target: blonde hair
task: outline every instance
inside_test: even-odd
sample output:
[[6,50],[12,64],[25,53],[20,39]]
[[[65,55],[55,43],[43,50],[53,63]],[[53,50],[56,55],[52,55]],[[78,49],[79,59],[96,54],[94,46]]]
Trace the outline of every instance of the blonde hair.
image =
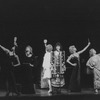
[[69,52],[72,53],[74,52],[74,48],[76,48],[75,45],[71,45],[73,46],[69,46]]
[[26,45],[25,52],[26,52],[29,47],[31,54],[33,51],[33,50],[31,46],[29,44],[27,47]]
[[49,43],[46,47],[46,51],[51,52],[53,49],[52,45],[50,44]]

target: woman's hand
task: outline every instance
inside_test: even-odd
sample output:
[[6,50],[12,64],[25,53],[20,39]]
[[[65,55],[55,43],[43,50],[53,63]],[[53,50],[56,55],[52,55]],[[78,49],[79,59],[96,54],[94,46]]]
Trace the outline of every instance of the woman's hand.
[[78,52],[79,55],[85,51],[86,49],[87,51],[87,49],[90,45],[91,44],[88,38],[88,44],[87,45],[83,50],[79,51]]
[[44,44],[46,44],[47,43],[47,39],[44,39]]
[[89,39],[88,40],[88,45],[92,44],[91,43]]
[[77,66],[77,64],[75,63],[73,64],[71,65],[73,66]]

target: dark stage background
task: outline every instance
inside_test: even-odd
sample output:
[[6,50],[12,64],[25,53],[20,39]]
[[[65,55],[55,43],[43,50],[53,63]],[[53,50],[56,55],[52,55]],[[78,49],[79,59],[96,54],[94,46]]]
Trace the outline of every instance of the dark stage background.
[[[63,48],[66,52],[66,60],[69,55],[68,47],[73,44],[76,45],[77,49],[80,50],[84,48],[87,44],[88,42],[88,38],[90,39],[91,45],[88,50],[81,55],[81,79],[82,87],[84,88],[88,88],[93,87],[93,82],[92,75],[87,75],[86,72],[86,68],[85,64],[89,57],[89,56],[88,52],[90,48],[95,48],[99,54],[100,50],[100,34],[99,36],[100,30],[100,1],[98,0],[0,0],[0,44],[9,49],[13,46],[13,40],[14,36],[18,36],[18,48],[17,53],[19,56],[22,63],[24,58],[23,58],[25,46],[30,45],[33,47],[33,51],[36,57],[37,56],[38,56],[37,61],[37,73],[36,71],[37,76],[37,80],[40,81],[40,75],[42,62],[45,51],[43,40],[46,39],[48,40],[48,43],[50,43],[54,46],[56,42],[60,42],[62,44]],[[65,73],[65,77],[66,83],[65,87],[67,88],[68,87],[69,81],[71,74],[72,69],[66,62],[66,67],[67,69]],[[2,72],[2,63],[4,63],[5,62],[4,55],[0,49],[0,54],[1,76],[3,75]],[[1,87],[3,86],[2,81],[0,86]]]

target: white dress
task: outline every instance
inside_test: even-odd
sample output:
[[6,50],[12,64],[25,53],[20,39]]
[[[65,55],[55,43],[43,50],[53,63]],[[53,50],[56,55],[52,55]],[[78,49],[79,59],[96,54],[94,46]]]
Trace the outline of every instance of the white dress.
[[43,66],[42,64],[44,71],[43,79],[46,78],[51,78],[51,62],[50,64],[51,58],[51,53],[50,52],[46,52],[44,56],[43,62]]

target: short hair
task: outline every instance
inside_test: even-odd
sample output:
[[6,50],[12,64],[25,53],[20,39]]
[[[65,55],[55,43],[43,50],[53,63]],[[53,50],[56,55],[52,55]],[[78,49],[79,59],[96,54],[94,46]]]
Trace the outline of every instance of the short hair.
[[29,44],[27,47],[26,45],[25,51],[26,53],[27,48],[29,48],[31,53],[33,52],[33,50],[31,46]]
[[73,46],[69,46],[69,52],[72,53],[73,53],[73,48],[76,48],[75,45],[71,45]]
[[90,56],[93,56],[93,54],[96,54],[96,50],[92,48],[92,50],[91,48],[89,52]]
[[49,43],[46,47],[46,51],[51,52],[53,50],[53,46],[50,44]]
[[57,48],[55,47],[60,46],[60,50],[62,50],[62,46],[61,43],[57,42],[54,48],[55,51],[56,49]]

